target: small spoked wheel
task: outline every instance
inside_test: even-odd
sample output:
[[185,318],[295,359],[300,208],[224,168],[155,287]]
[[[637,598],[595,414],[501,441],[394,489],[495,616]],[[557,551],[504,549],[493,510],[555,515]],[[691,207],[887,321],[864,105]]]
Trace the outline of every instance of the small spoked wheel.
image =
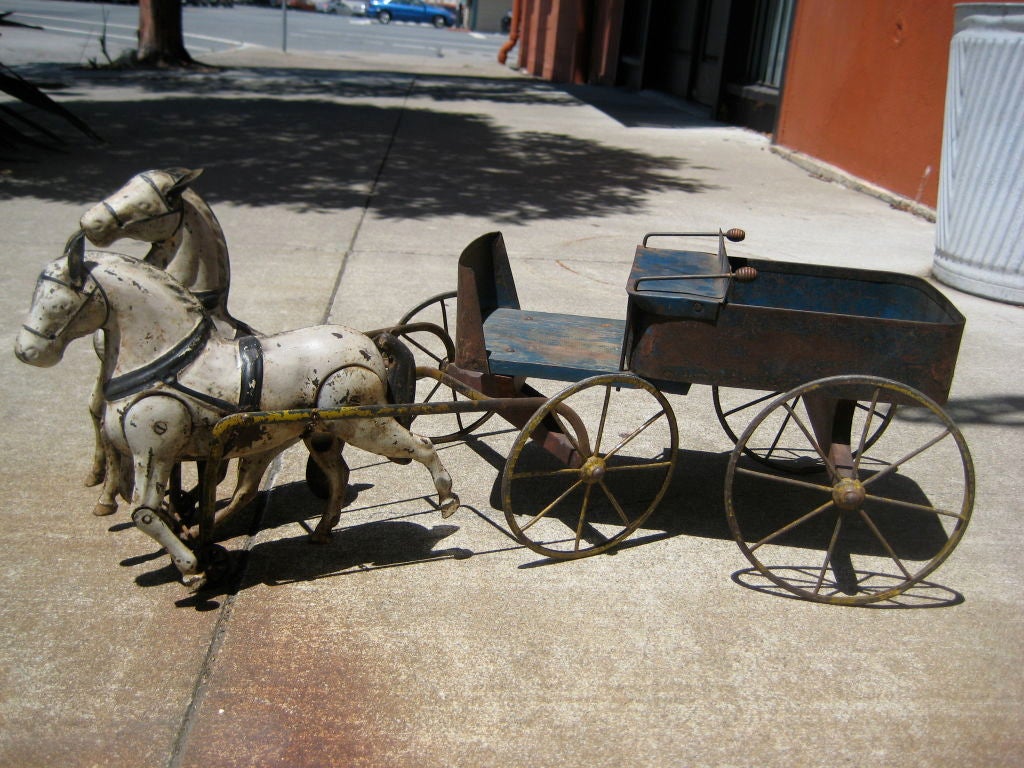
[[[744,451],[747,456],[764,465],[790,474],[806,474],[824,471],[825,465],[816,452],[809,448],[797,425],[787,411],[780,409],[772,413],[758,435],[758,439],[745,445]],[[713,402],[718,421],[734,445],[739,442],[739,437],[751,418],[760,410],[780,396],[783,392],[761,392],[712,386]],[[864,444],[865,451],[874,444],[889,425],[895,413],[895,406],[891,403],[871,403],[856,402],[854,413],[854,430],[858,432],[870,417],[871,431]]]
[[[946,559],[962,537],[970,519],[974,497],[974,466],[963,435],[944,410],[922,393],[884,378],[861,376],[841,376],[810,382],[775,398],[748,424],[731,454],[725,481],[725,506],[732,535],[761,578],[806,600],[855,606],[893,598],[922,581]],[[752,459],[747,447],[764,445],[775,431],[780,417],[789,418],[803,439],[802,449],[815,454],[826,470],[824,477],[796,477]],[[842,461],[843,450],[822,450],[816,437],[823,423],[835,435],[845,430],[850,444]],[[882,402],[898,403],[900,410],[884,432],[877,433],[874,414]],[[849,416],[854,401],[871,403],[868,415],[850,431]],[[821,403],[833,409],[822,419]]]
[[[457,292],[451,291],[431,297],[410,310],[400,319],[398,327],[392,331],[409,347],[415,357],[417,366],[429,367],[442,371],[454,357],[455,350],[451,335],[455,319]],[[471,412],[417,416],[412,428],[415,433],[429,438],[436,444],[463,439],[484,423],[493,414]],[[418,379],[416,390],[416,403],[457,402],[466,399],[454,389],[431,378]]]
[[[510,451],[502,477],[502,498],[506,520],[514,536],[527,547],[542,555],[557,559],[572,559],[606,551],[634,533],[654,511],[669,487],[677,458],[678,434],[674,413],[664,395],[643,379],[629,374],[612,374],[591,378],[572,385],[547,401],[522,429]],[[537,443],[542,442],[562,455],[560,459]]]

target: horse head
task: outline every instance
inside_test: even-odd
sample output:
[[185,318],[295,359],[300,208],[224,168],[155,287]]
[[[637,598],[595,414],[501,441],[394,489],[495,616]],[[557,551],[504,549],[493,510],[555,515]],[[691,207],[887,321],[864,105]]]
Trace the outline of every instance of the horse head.
[[107,314],[107,307],[104,295],[92,277],[85,259],[83,233],[77,232],[68,242],[63,256],[47,265],[38,279],[29,312],[15,343],[15,356],[23,362],[40,367],[50,367],[61,360],[67,344],[74,339],[90,334],[104,324]]
[[82,216],[80,225],[86,236],[96,246],[105,247],[117,240],[125,237],[145,242],[156,243],[172,237],[181,226],[183,213],[182,194],[201,173],[202,169],[171,168],[163,170],[150,170],[136,175],[117,191],[93,207]]

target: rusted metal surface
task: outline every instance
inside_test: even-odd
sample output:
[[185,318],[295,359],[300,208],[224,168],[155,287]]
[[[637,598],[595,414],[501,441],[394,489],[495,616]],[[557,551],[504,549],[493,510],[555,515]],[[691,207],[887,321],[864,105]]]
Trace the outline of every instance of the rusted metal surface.
[[844,374],[877,375],[910,385],[942,404],[947,399],[965,320],[951,303],[923,279],[898,274],[760,260],[729,259],[734,269],[756,267],[759,276],[751,282],[731,282],[716,320],[707,322],[650,310],[644,304],[633,304],[630,310],[631,338],[625,365],[641,376],[660,382],[685,382],[764,390],[786,390],[813,379]]
[[[743,554],[766,579],[806,600],[842,605],[861,605],[891,599],[925,578],[949,556],[964,534],[973,512],[975,482],[973,461],[961,431],[935,402],[910,387],[879,377],[843,376],[809,382],[775,398],[748,426],[731,455],[725,481],[725,506],[730,529]],[[747,445],[771,419],[775,411],[800,427],[803,445],[822,460],[824,470],[816,476],[796,477],[740,461]],[[873,449],[869,457],[863,449],[874,428],[869,420],[851,435],[847,393],[860,392],[872,403],[895,401],[915,405],[915,418],[890,426],[905,432],[898,440]],[[927,491],[902,474],[916,459],[942,468]],[[777,514],[766,516],[761,497],[770,491]]]

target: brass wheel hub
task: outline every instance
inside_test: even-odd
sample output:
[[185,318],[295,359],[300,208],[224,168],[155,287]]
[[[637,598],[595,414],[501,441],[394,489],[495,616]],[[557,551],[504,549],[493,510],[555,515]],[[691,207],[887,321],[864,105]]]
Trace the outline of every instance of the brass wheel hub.
[[604,459],[598,456],[590,456],[584,463],[581,469],[581,479],[588,484],[594,484],[599,482],[604,478],[606,471],[606,467]]
[[833,486],[832,493],[833,501],[838,508],[844,511],[854,511],[860,508],[864,501],[866,496],[866,492],[862,483],[858,480],[851,478],[842,478]]

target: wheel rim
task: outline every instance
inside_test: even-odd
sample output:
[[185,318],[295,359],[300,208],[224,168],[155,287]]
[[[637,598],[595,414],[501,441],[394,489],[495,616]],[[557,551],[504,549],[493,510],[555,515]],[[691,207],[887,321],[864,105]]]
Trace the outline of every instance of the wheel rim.
[[[802,598],[831,604],[856,605],[894,598],[925,578],[947,558],[963,535],[970,518],[974,499],[974,468],[963,434],[940,407],[920,392],[877,377],[849,376],[825,379],[799,387],[775,399],[749,424],[732,452],[726,476],[725,503],[730,529],[742,552],[766,581]],[[852,389],[869,393],[868,402],[899,400],[898,416],[869,450],[863,447],[874,432],[869,419],[851,437],[851,448],[860,450],[850,471],[837,470],[825,456],[821,456],[829,471],[824,479],[798,479],[746,458],[746,447],[780,409],[793,417],[810,449],[817,451],[807,415],[798,406],[803,396],[848,393]]]
[[[451,291],[434,296],[411,309],[400,319],[399,324],[392,332],[406,343],[416,360],[416,365],[443,370],[455,355],[451,335],[455,317],[457,292]],[[435,443],[443,443],[463,439],[484,423],[493,414],[485,413],[443,414],[417,417],[413,424],[413,432],[431,439]],[[466,399],[455,390],[433,379],[424,378],[417,381],[416,403],[461,401]],[[406,329],[402,326],[417,326],[413,329]],[[433,327],[418,327],[425,323]]]
[[[809,449],[799,429],[788,412],[775,412],[773,423],[761,430],[759,443],[745,445],[744,452],[747,456],[764,465],[791,474],[807,474],[824,471],[826,466],[815,451]],[[759,410],[779,397],[783,392],[761,392],[712,386],[713,403],[718,421],[734,445],[738,443],[742,432],[751,419]],[[854,431],[859,433],[869,418],[871,422],[871,428],[864,445],[864,450],[871,448],[879,439],[894,417],[897,408],[890,403],[876,403],[858,401],[855,413]]]
[[[570,386],[544,404],[520,432],[508,456],[502,478],[502,497],[506,520],[514,536],[532,551],[556,559],[572,559],[603,552],[620,543],[644,523],[660,502],[671,481],[677,457],[678,433],[673,411],[664,396],[644,380],[628,375],[599,376]],[[555,424],[568,436],[577,456],[573,466],[565,466],[530,439],[532,434],[544,424]]]

